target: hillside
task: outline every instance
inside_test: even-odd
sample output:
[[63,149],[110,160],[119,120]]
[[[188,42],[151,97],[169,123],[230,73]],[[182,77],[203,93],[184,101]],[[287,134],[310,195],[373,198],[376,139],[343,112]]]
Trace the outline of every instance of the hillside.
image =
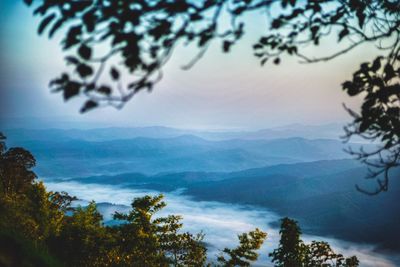
[[[400,230],[400,215],[394,212],[399,201],[400,191],[391,191],[372,198],[355,190],[355,183],[367,188],[375,184],[365,181],[366,170],[355,161],[349,160],[332,160],[290,164],[283,164],[261,168],[245,170],[237,172],[188,172],[161,174],[150,176],[134,173],[129,173],[112,176],[105,175],[79,178],[73,180],[83,183],[88,183],[120,185],[137,189],[147,189],[170,192],[182,188],[186,188],[184,194],[191,196],[196,200],[204,200],[240,204],[249,204],[263,207],[275,211],[281,216],[295,217],[303,226],[305,233],[319,235],[331,236],[355,242],[378,244],[381,249],[400,249],[398,242]],[[399,188],[398,181],[393,181],[393,188]],[[394,175],[400,174],[400,169]]]
[[[152,175],[162,172],[178,172],[193,171],[216,172],[228,172],[274,165],[278,164],[350,158],[343,150],[347,146],[339,141],[327,139],[318,139],[312,140],[301,138],[296,138],[265,140],[244,140],[236,139],[220,141],[210,141],[191,135],[184,135],[179,137],[167,138],[154,138],[136,137],[138,138],[104,141],[89,141],[74,139],[25,140],[18,145],[25,147],[31,151],[39,163],[36,170],[39,175],[47,177],[76,177],[105,174],[116,174],[128,172],[137,172]],[[11,145],[14,138],[9,137]]]

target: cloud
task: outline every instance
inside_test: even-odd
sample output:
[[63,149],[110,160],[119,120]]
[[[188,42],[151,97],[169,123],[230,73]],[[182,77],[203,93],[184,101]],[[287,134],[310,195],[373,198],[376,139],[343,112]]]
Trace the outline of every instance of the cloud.
[[[184,230],[189,232],[196,233],[201,231],[206,234],[205,241],[209,245],[208,249],[210,257],[215,259],[220,250],[226,247],[234,247],[238,242],[237,235],[241,233],[250,231],[259,228],[268,233],[267,239],[260,251],[260,259],[256,266],[272,266],[267,255],[275,248],[279,242],[279,231],[270,225],[280,219],[278,215],[265,209],[249,206],[206,201],[195,201],[186,196],[180,195],[180,191],[164,194],[167,207],[160,212],[159,216],[164,216],[168,214],[174,214],[183,216]],[[133,198],[142,196],[147,194],[152,195],[160,194],[156,191],[130,189],[117,186],[88,184],[84,184],[73,182],[64,182],[58,183],[50,182],[46,182],[48,189],[56,191],[66,191],[82,200],[87,201],[94,200],[98,203],[106,202],[116,205],[104,207],[101,210],[104,216],[105,220],[111,220],[113,212],[117,210],[121,212],[126,212]],[[304,235],[303,238],[307,243],[313,240],[323,240],[329,242],[335,250],[347,256],[353,255],[357,255],[361,261],[361,266],[370,267],[392,267],[396,266],[395,262],[399,263],[399,258],[395,256],[390,257],[376,253],[373,246],[356,244],[335,239],[317,236]]]

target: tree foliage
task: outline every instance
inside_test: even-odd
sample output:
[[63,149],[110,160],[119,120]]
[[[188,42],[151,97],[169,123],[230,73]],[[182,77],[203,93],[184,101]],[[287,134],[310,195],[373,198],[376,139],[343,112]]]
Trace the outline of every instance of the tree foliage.
[[[238,236],[240,244],[237,248],[231,249],[225,248],[222,255],[218,256],[218,262],[222,264],[222,266],[230,267],[237,266],[251,266],[251,262],[256,261],[259,255],[256,251],[260,248],[267,236],[267,234],[258,229],[256,229],[248,233],[244,233]],[[226,259],[223,254],[230,257]]]
[[[182,231],[181,217],[174,215],[163,217],[155,215],[166,206],[162,195],[136,198],[132,201],[131,209],[127,214],[115,213],[114,218],[118,223],[113,226],[107,226],[103,224],[103,217],[98,211],[95,202],[91,202],[85,207],[71,207],[72,202],[77,199],[65,193],[47,191],[43,183],[35,180],[36,176],[31,169],[35,164],[34,157],[27,151],[21,148],[11,148],[7,150],[4,136],[0,134],[1,161],[0,170],[1,175],[0,206],[0,266],[132,266],[208,266],[206,248],[203,241],[204,233],[194,234]],[[246,259],[243,264],[239,263],[234,266],[245,266],[258,259],[255,250],[259,249],[265,238],[265,233],[257,230],[240,236],[240,247],[229,255],[236,254]]]
[[319,241],[312,241],[312,243],[308,245],[303,242],[300,237],[301,235],[301,230],[296,221],[293,220],[286,217],[282,219],[280,233],[281,237],[279,247],[269,254],[276,267],[290,267],[294,266],[301,267],[356,267],[359,263],[357,257],[353,256],[346,258],[341,254],[336,254],[327,242]]
[[296,221],[292,220],[288,218],[283,218],[281,224],[280,235],[281,237],[279,247],[272,252],[270,256],[277,267],[278,266],[286,267],[293,266],[302,266],[306,250],[306,247],[301,239],[300,240],[301,231]]
[[[246,20],[244,16],[260,10],[267,14],[266,24],[267,34],[260,37],[253,47],[255,56],[259,58],[263,66],[268,60],[278,65],[285,56],[293,56],[306,63],[312,63],[331,60],[367,43],[373,43],[383,53],[372,62],[365,62],[354,74],[352,80],[343,83],[343,90],[350,96],[360,95],[364,98],[360,113],[348,109],[354,121],[346,127],[347,138],[358,136],[380,142],[381,146],[373,151],[348,151],[369,166],[371,171],[369,178],[377,178],[378,186],[374,192],[359,190],[372,194],[387,190],[390,170],[400,165],[400,102],[399,98],[400,54],[400,3],[396,0],[305,0],[209,0],[193,1],[105,0],[65,1],[43,0],[24,0],[26,4],[35,6],[34,13],[42,18],[37,33],[42,34],[47,31],[49,38],[62,29],[65,34],[61,45],[66,54],[65,61],[72,71],[64,73],[50,83],[53,91],[62,93],[65,101],[83,94],[87,99],[80,111],[85,112],[107,104],[121,109],[137,92],[144,90],[151,91],[155,82],[161,80],[163,67],[179,44],[198,46],[198,52],[184,68],[189,68],[204,55],[212,40],[220,40],[223,52],[230,52],[232,47],[243,35],[246,29]],[[320,45],[337,41],[336,51],[318,57],[307,54],[307,47]],[[128,73],[130,81],[120,78]],[[227,26],[225,20],[231,22]]]

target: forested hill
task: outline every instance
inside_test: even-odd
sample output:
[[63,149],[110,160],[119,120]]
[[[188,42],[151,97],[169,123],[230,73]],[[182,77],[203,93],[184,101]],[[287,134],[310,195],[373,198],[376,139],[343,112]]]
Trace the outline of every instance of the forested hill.
[[[117,174],[125,172],[136,172],[148,174],[154,174],[162,172],[181,172],[185,171],[228,172],[287,163],[291,163],[350,158],[348,154],[344,152],[345,148],[351,145],[356,149],[360,144],[344,144],[340,141],[328,139],[307,139],[298,137],[267,140],[255,140],[233,139],[218,141],[212,141],[191,135],[186,135],[168,138],[158,138],[138,137],[131,139],[123,139],[103,141],[89,141],[81,139],[57,138],[51,138],[44,140],[33,134],[16,133],[9,137],[10,144],[25,147],[31,151],[39,163],[36,171],[41,175],[47,177],[77,177],[101,174]],[[25,139],[18,142],[14,140]],[[48,136],[51,136],[51,129]]]
[[[382,249],[389,249],[396,250],[400,249],[398,241],[400,237],[400,215],[394,211],[400,200],[400,192],[394,189],[400,187],[394,184],[392,191],[376,196],[368,196],[359,192],[355,188],[356,183],[366,189],[372,185],[362,178],[366,176],[366,169],[354,160],[332,160],[290,164],[282,164],[260,168],[228,173],[208,172],[186,172],[162,174],[151,176],[135,173],[129,173],[112,176],[107,175],[78,178],[73,180],[85,183],[120,185],[127,187],[165,191],[171,191],[181,188],[186,188],[185,194],[189,195],[198,200],[209,200],[230,203],[250,204],[265,207],[273,210],[282,216],[289,216],[298,219],[304,226],[305,232],[311,234],[326,235],[352,241],[379,244]],[[392,175],[400,175],[399,169]]]

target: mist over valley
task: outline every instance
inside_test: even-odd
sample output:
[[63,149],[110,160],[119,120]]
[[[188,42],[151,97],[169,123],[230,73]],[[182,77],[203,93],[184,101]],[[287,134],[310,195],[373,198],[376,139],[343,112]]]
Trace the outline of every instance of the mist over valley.
[[[237,234],[259,227],[268,233],[268,238],[261,252],[260,265],[270,266],[267,255],[279,240],[278,228],[280,218],[287,216],[298,220],[307,240],[327,239],[340,251],[357,255],[361,261],[361,266],[394,266],[399,263],[400,214],[394,212],[400,195],[395,185],[390,192],[373,197],[361,193],[354,188],[356,184],[365,188],[373,188],[374,184],[364,179],[367,173],[366,167],[354,160],[344,149],[350,147],[357,149],[362,143],[344,143],[338,139],[321,138],[336,134],[330,126],[315,126],[311,129],[321,129],[322,137],[305,125],[279,127],[280,137],[272,135],[253,137],[258,133],[275,132],[279,130],[266,130],[254,132],[203,132],[160,127],[134,128],[66,129],[26,129],[16,128],[5,130],[10,145],[23,146],[30,150],[38,161],[36,171],[50,190],[65,191],[78,197],[82,206],[92,200],[96,201],[106,223],[113,225],[112,213],[116,211],[127,212],[131,200],[136,196],[165,194],[168,207],[161,215],[166,213],[183,215],[185,230],[196,232],[204,231],[208,248],[214,257],[219,254],[219,249],[235,242]],[[400,175],[398,168],[393,175]],[[371,145],[362,144],[367,149]]]

